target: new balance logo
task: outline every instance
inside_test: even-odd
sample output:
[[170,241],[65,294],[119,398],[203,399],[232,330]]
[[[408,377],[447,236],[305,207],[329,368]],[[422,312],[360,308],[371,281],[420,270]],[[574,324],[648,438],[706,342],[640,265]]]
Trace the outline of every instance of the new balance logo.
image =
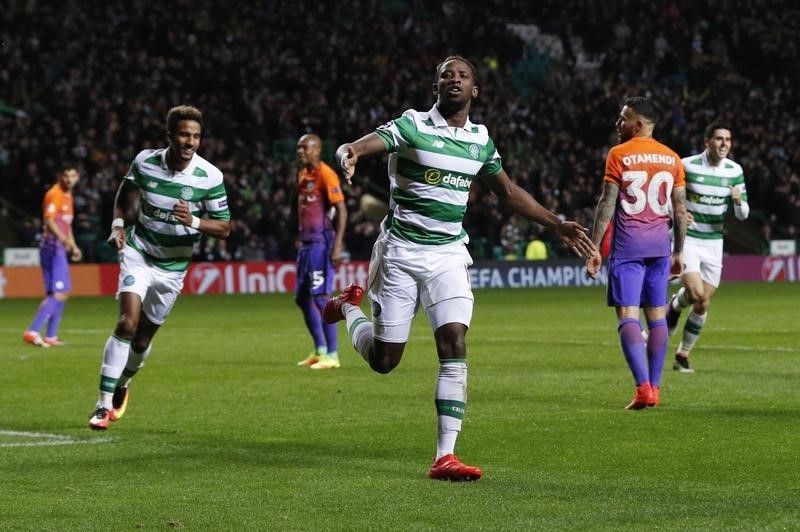
[[444,146],[444,142],[441,140],[437,140],[432,143],[432,146],[435,148],[443,148]]

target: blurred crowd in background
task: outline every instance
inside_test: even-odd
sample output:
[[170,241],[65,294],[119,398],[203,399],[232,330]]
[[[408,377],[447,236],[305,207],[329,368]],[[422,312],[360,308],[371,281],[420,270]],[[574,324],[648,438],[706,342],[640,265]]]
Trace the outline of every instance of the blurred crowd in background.
[[[625,96],[652,96],[664,111],[654,136],[684,156],[703,150],[703,130],[712,120],[730,124],[735,139],[731,157],[744,166],[752,216],[747,222],[731,225],[727,247],[732,252],[764,252],[771,238],[797,239],[800,228],[800,124],[798,114],[800,6],[791,1],[741,0],[690,1],[494,0],[478,3],[414,0],[344,0],[333,5],[303,0],[226,3],[202,0],[102,2],[6,0],[0,22],[0,245],[36,245],[41,235],[41,201],[61,161],[74,161],[82,176],[75,193],[75,232],[86,261],[114,261],[117,257],[104,244],[110,226],[114,194],[133,157],[143,148],[165,147],[164,117],[170,106],[196,104],[205,114],[204,138],[198,153],[224,171],[234,227],[227,243],[205,240],[197,255],[207,260],[294,260],[296,230],[291,201],[295,175],[295,146],[299,136],[310,131],[322,137],[327,161],[340,143],[354,140],[410,108],[427,111],[434,102],[431,90],[436,64],[448,54],[461,53],[476,65],[480,94],[473,106],[472,121],[487,124],[510,176],[551,210],[589,226],[600,190],[606,151],[617,142],[614,124]],[[551,256],[568,255],[550,233],[499,210],[495,196],[474,183],[465,223],[474,258],[521,258],[529,240],[543,239]],[[345,243],[352,259],[367,259],[379,227],[358,208],[365,193],[386,200],[385,158],[360,162],[353,185],[345,188],[350,215]]]

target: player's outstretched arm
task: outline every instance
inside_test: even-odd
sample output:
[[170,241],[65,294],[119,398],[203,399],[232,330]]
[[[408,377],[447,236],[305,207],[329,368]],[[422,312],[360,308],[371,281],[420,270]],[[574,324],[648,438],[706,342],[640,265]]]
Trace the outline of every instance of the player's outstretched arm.
[[529,193],[511,181],[505,170],[501,171],[495,174],[487,176],[481,176],[482,181],[496,194],[501,204],[506,210],[524,217],[554,231],[563,243],[571,249],[577,255],[588,259],[598,250],[587,236],[588,229],[573,221],[563,221],[555,214],[544,207]]
[[377,134],[373,132],[362,137],[354,142],[342,144],[336,151],[335,156],[337,162],[347,183],[351,185],[351,179],[354,173],[356,163],[360,157],[366,157],[387,151],[386,150],[385,144]]

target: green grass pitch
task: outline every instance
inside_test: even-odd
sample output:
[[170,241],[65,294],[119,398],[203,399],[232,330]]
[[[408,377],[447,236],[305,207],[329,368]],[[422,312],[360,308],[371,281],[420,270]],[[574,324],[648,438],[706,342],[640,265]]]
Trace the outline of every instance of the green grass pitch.
[[677,337],[671,337],[660,408],[637,412],[624,411],[634,386],[617,344],[616,321],[599,288],[477,291],[473,325],[468,335],[469,401],[457,452],[464,461],[484,468],[482,481],[457,485],[425,478],[435,447],[436,422],[433,395],[437,365],[432,338],[423,315],[416,320],[403,362],[391,375],[374,374],[353,350],[340,324],[342,369],[318,373],[294,365],[309,352],[310,341],[291,295],[182,297],[155,341],[152,357],[133,382],[127,415],[103,434],[85,427],[96,397],[102,348],[118,312],[114,298],[73,299],[68,304],[61,331],[68,347],[44,349],[24,345],[20,338],[39,301],[0,299],[0,530],[120,530],[181,528],[199,530],[529,530],[780,530],[800,527],[800,316],[800,284],[726,284],[720,288],[692,360],[697,372],[687,376],[670,370]]

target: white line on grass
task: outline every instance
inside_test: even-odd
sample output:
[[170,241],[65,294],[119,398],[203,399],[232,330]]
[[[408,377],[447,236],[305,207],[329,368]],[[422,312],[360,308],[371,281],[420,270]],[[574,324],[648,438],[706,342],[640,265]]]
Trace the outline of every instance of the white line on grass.
[[[702,344],[703,349],[723,351],[762,352],[800,353],[800,348],[776,346],[729,345],[711,344]],[[525,338],[523,343],[574,345],[584,345],[608,347],[619,347],[619,342],[599,342],[592,340],[543,339],[535,338]],[[479,342],[517,342],[522,340],[506,337],[491,337],[483,335],[479,337]],[[419,336],[412,336],[413,340],[429,339],[429,337]]]
[[[66,332],[72,334],[99,334],[103,333],[110,334],[113,330],[113,322],[111,327],[100,329],[83,329],[71,328],[63,329],[62,332]],[[16,328],[9,328],[0,328],[0,333],[13,333],[18,332],[22,329]]]
[[81,444],[90,444],[107,443],[112,441],[111,437],[87,439],[78,439],[68,436],[48,433],[5,430],[0,430],[0,436],[8,436],[24,438],[32,438],[43,439],[46,441],[13,442],[11,443],[0,443],[0,448],[19,447],[50,446]]

